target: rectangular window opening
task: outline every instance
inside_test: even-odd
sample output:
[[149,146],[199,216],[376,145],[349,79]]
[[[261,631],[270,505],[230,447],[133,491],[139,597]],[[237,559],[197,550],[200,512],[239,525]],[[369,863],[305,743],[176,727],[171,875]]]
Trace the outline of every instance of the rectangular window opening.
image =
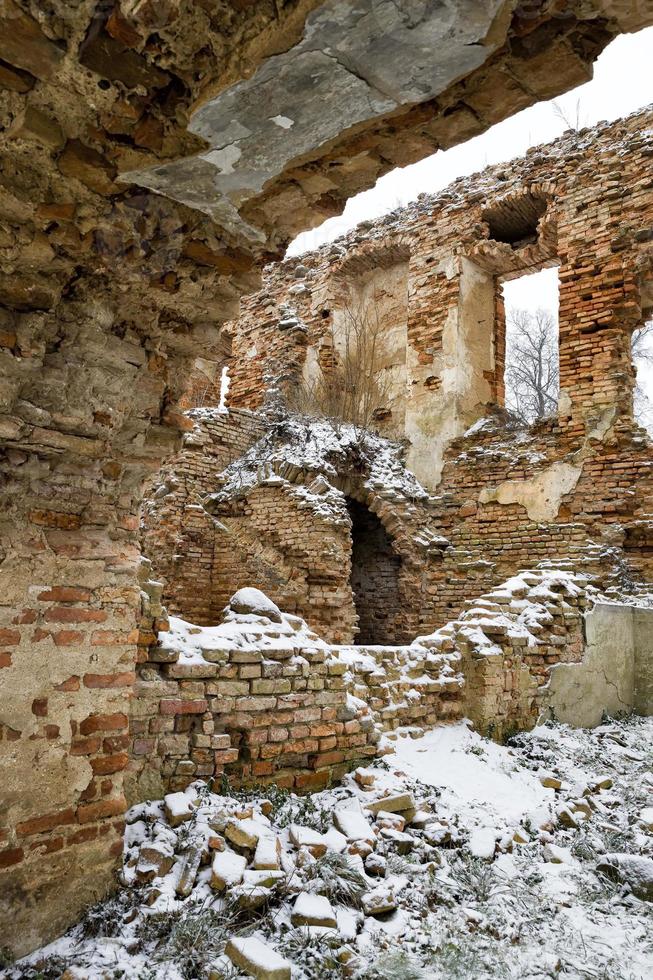
[[542,418],[549,418],[557,414],[560,389],[559,378],[559,280],[557,267],[552,267],[502,282],[503,303],[505,311],[505,366],[504,371],[505,407],[521,424],[530,425]]
[[633,414],[635,421],[647,431],[649,435],[653,437],[653,311],[649,310],[641,327],[633,331],[631,338],[631,352],[632,362],[635,369],[635,381],[633,393]]

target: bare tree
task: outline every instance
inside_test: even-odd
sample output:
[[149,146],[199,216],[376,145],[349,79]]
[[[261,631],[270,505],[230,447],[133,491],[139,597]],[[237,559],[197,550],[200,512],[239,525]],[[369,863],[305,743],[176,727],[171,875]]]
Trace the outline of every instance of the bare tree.
[[653,435],[653,401],[649,393],[650,385],[646,385],[643,379],[643,375],[653,372],[653,318],[633,332],[631,340],[631,352],[632,360],[637,372],[635,385],[633,393],[633,409],[635,420]]
[[350,423],[360,430],[373,430],[380,415],[386,410],[389,397],[389,381],[383,369],[383,327],[377,303],[373,302],[355,307],[345,303],[341,328],[337,332],[332,324],[319,356],[319,366],[315,376],[299,385],[289,397],[289,408],[303,415],[330,419],[336,427],[339,423]]
[[540,308],[534,313],[520,309],[512,311],[507,320],[506,328],[506,367],[505,374],[506,396],[506,407],[524,423],[529,424],[539,418],[553,415],[557,410],[559,387],[559,365],[557,327],[557,320],[551,312]]

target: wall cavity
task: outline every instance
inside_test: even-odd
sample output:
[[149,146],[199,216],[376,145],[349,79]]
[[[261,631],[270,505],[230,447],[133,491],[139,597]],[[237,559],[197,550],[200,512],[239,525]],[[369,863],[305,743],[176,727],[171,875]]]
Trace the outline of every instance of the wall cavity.
[[352,555],[351,560],[351,582],[358,623],[357,644],[381,644],[390,645],[396,642],[396,621],[401,608],[401,597],[399,585],[401,560],[393,548],[391,540],[378,517],[363,505],[353,500],[348,500],[348,508],[351,524]]

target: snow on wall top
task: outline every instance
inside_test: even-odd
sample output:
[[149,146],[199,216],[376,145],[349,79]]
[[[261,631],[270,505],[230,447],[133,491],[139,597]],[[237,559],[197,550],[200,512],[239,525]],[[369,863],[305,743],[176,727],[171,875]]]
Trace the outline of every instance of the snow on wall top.
[[[289,491],[299,497],[319,515],[328,520],[341,521],[346,519],[344,495],[331,481],[338,481],[342,475],[360,474],[363,488],[388,501],[407,503],[429,501],[429,494],[403,464],[401,446],[350,424],[335,425],[327,420],[306,420],[295,417],[288,417],[271,423],[269,432],[247,452],[224,471],[222,489],[206,498],[208,509],[245,495],[260,484],[287,481]],[[310,476],[299,484],[294,481],[307,472]]]
[[620,156],[629,153],[633,143],[650,142],[653,129],[650,124],[653,103],[622,119],[576,130],[568,130],[554,141],[529,148],[525,154],[507,162],[501,162],[466,176],[459,177],[443,189],[433,194],[421,192],[416,200],[395,209],[373,221],[365,220],[343,235],[311,251],[275,264],[280,275],[306,262],[317,265],[340,258],[362,241],[381,240],[392,231],[409,231],[412,224],[422,221],[425,215],[436,214],[438,218],[469,203],[481,201],[487,196],[501,196],[529,182],[529,165],[539,169],[548,162],[551,166],[550,179],[554,179],[573,161],[587,159],[587,154],[610,153]]

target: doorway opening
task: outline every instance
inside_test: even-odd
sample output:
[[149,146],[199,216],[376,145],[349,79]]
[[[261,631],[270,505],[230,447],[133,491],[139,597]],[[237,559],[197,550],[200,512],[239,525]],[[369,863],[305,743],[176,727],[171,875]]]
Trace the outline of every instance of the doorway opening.
[[399,583],[401,560],[394,550],[391,540],[378,517],[358,501],[348,499],[348,510],[352,525],[352,559],[351,584],[358,621],[359,632],[355,641],[357,645],[394,644],[397,618],[401,610]]

